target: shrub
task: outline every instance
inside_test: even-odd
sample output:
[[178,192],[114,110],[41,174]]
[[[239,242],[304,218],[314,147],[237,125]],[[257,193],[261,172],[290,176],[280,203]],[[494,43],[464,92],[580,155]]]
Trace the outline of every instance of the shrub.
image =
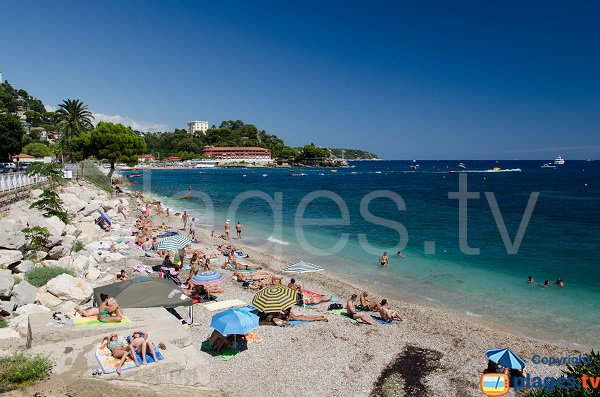
[[60,267],[39,267],[31,270],[25,273],[25,279],[32,285],[36,287],[41,287],[45,285],[50,280],[62,274],[68,274],[72,276],[76,276],[72,270]]
[[[600,377],[600,353],[596,353],[592,350],[589,354],[590,362],[586,363],[581,362],[574,367],[570,365],[567,365],[567,370],[562,371],[565,378],[571,377],[575,378],[575,382],[581,387],[581,383],[582,375],[586,375],[592,377]],[[533,389],[526,394],[526,397],[587,397],[598,396],[598,389],[590,388],[576,388],[571,389],[567,388],[556,388],[550,392],[543,389]]]
[[4,328],[8,326],[7,322],[6,321],[1,315],[0,318],[0,328]]
[[31,204],[29,208],[36,208],[43,212],[43,215],[47,217],[56,216],[65,223],[69,223],[69,218],[67,213],[62,206],[63,202],[55,191],[51,189],[43,189],[41,194],[38,199]]
[[43,247],[46,243],[50,233],[46,227],[34,226],[36,227],[21,229],[29,243],[25,249],[34,251]]
[[79,252],[85,248],[85,246],[82,241],[78,240],[76,240],[73,247],[74,252]]
[[105,174],[91,161],[83,161],[81,164],[81,175],[85,180],[99,188],[109,193],[113,192],[112,191],[112,186],[110,178]]
[[5,357],[0,357],[0,391],[27,385],[44,378],[49,374],[53,366],[52,361],[48,358],[40,355],[30,358],[20,354],[15,356]]

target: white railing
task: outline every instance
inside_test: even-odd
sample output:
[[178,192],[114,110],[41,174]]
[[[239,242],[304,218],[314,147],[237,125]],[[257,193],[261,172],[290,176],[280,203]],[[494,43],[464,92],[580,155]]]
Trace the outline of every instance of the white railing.
[[14,172],[12,173],[6,173],[0,174],[0,193],[2,193],[20,189],[23,188],[30,187],[42,181],[44,178],[37,176],[29,176],[22,172]]

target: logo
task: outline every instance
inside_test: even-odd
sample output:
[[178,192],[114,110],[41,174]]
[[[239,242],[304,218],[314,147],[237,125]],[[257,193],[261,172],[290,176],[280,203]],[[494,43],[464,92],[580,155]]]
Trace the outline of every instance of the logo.
[[483,393],[487,396],[503,396],[507,394],[509,390],[509,380],[508,375],[504,374],[494,373],[486,373],[481,375],[480,382],[480,388]]

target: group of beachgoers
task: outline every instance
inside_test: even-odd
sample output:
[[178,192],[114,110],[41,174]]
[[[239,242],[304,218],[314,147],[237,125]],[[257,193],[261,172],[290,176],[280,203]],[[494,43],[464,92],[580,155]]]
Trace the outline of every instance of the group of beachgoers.
[[[560,277],[558,277],[556,281],[553,283],[556,285],[560,288],[564,288],[564,284],[565,286],[564,280]],[[543,283],[539,283],[538,285],[544,287],[548,287],[554,285],[549,281],[551,280],[546,279]],[[533,285],[537,285],[535,284],[535,279],[530,275],[528,277],[528,283]]]
[[[356,294],[352,294],[350,298],[346,303],[345,307],[347,316],[355,320],[372,325],[376,325],[377,323],[373,318],[369,312],[377,311],[381,319],[386,322],[391,322],[395,320],[403,321],[398,311],[390,308],[387,299],[383,299],[379,302],[376,300],[369,299],[369,293],[365,291],[359,296]],[[357,305],[357,299],[359,300]]]

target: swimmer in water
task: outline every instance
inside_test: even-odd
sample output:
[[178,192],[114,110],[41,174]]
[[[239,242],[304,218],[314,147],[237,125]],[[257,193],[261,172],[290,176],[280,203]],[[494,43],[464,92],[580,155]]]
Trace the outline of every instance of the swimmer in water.
[[381,266],[387,266],[388,264],[389,259],[387,253],[388,252],[384,252],[382,256],[380,258],[380,262]]
[[398,251],[397,254],[398,257],[405,258],[404,254],[400,251]]
[[531,275],[529,276],[528,277],[528,283],[534,283],[535,280],[534,279]]
[[557,286],[560,288],[564,288],[564,281],[559,277],[556,281]]

